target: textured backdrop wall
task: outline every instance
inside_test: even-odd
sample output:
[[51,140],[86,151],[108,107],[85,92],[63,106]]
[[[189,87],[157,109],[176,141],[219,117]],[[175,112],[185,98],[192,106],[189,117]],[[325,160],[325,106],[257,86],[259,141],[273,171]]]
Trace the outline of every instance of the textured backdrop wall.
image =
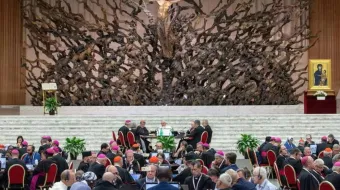
[[287,0],[216,0],[212,1],[186,0],[153,1],[149,0],[25,0],[23,6],[23,15],[27,38],[26,42],[27,54],[24,58],[23,66],[27,69],[26,80],[27,91],[33,105],[42,105],[41,82],[57,82],[59,90],[59,99],[63,105],[246,105],[250,104],[267,105],[298,104],[301,91],[307,80],[306,70],[307,64],[300,64],[301,58],[314,41],[307,22],[310,0]]

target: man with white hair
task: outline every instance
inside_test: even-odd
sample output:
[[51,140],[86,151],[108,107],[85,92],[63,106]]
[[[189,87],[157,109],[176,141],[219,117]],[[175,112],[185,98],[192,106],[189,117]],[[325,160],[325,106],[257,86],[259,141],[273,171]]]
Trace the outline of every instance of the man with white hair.
[[333,149],[333,155],[339,154],[340,152],[340,145],[338,144],[334,144],[333,147],[332,151]]
[[334,165],[332,169],[333,171],[334,172],[326,176],[325,180],[329,181],[337,190],[340,189],[340,162],[336,162],[335,164],[334,162]]
[[309,156],[306,156],[301,159],[301,162],[303,166],[303,168],[300,174],[299,173],[300,186],[300,190],[318,190],[319,188],[319,183],[318,179],[310,172],[313,170],[314,166],[314,162],[313,158]]
[[101,179],[103,175],[105,172],[105,166],[107,159],[107,157],[103,154],[99,154],[97,158],[97,161],[91,164],[88,170],[89,171],[90,171],[96,174],[97,178],[100,179]]
[[261,167],[256,167],[253,171],[254,182],[256,185],[256,189],[259,190],[277,190],[278,188],[270,182],[268,181],[267,177],[267,173],[265,168]]
[[216,188],[220,190],[230,190],[232,186],[232,180],[231,176],[227,173],[225,173],[221,175],[218,180],[216,184]]
[[323,177],[325,173],[324,170],[325,170],[324,165],[324,161],[321,159],[316,159],[314,162],[314,168],[311,172],[318,180],[320,184],[324,179],[324,177]]

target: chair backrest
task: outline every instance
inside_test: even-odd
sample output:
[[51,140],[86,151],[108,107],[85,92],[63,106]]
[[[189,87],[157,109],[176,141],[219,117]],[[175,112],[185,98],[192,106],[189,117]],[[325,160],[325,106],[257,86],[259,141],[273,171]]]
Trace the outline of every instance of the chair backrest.
[[285,176],[287,180],[287,184],[290,189],[292,187],[290,186],[295,186],[297,182],[296,174],[295,169],[290,165],[288,164],[284,166],[284,168]]
[[209,170],[206,166],[202,166],[202,168],[201,172],[206,175],[208,174],[208,170]]
[[106,160],[105,167],[110,166],[108,165],[112,165],[112,164],[110,160],[110,159],[107,158]]
[[132,147],[135,142],[135,137],[133,133],[134,132],[129,131],[127,134],[128,144],[129,142],[129,147]]
[[204,131],[201,135],[201,142],[203,143],[207,143],[208,136],[208,132],[206,131]]
[[253,167],[256,166],[258,166],[259,165],[257,159],[255,152],[249,148],[247,148],[247,154],[251,164]]
[[118,137],[120,142],[123,147],[126,147],[125,140],[123,133],[120,131],[118,133]]
[[318,156],[318,158],[322,159],[324,156],[324,151],[321,151]]
[[205,166],[204,161],[201,159],[196,159],[196,161],[199,161],[201,165],[201,166]]
[[13,164],[9,169],[7,174],[8,176],[8,188],[13,184],[17,185],[21,184],[24,189],[25,181],[25,175],[26,175],[24,167],[18,164]]
[[45,181],[43,186],[55,184],[53,183],[55,182],[58,169],[57,165],[53,163],[48,170],[48,171],[45,176]]
[[281,187],[283,187],[281,179],[280,173],[278,169],[278,167],[276,161],[275,161],[273,165],[274,171],[276,175],[278,183],[280,186]]
[[21,160],[24,160],[25,158],[28,154],[29,153],[26,153],[21,156]]
[[72,170],[74,165],[72,161],[69,163],[69,169]]
[[117,141],[116,136],[114,131],[112,131],[112,136],[114,141]]
[[319,190],[336,190],[334,186],[328,181],[324,181],[320,183],[319,186]]
[[274,151],[270,150],[267,152],[267,159],[270,166],[273,166],[275,161],[276,161],[276,153],[275,155]]

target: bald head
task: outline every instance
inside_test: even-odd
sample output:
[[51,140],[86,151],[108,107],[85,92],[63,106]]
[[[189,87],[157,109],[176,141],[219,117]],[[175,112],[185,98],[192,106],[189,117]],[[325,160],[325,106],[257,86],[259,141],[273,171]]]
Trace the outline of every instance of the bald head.
[[102,178],[103,181],[107,181],[111,183],[112,183],[114,179],[114,175],[110,172],[106,172],[106,174],[105,172]]
[[76,177],[74,171],[70,170],[64,170],[61,174],[61,180],[65,185],[69,187],[70,186],[74,183],[76,182]]

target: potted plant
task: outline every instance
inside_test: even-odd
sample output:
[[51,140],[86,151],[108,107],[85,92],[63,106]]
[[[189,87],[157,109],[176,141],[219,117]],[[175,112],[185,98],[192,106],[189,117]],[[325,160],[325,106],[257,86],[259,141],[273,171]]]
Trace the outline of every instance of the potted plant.
[[76,160],[79,154],[81,154],[84,150],[85,152],[85,139],[81,139],[74,137],[72,138],[66,138],[66,142],[64,148],[64,150],[70,154],[71,161],[72,160]]
[[254,150],[259,146],[260,142],[259,140],[251,135],[247,134],[241,134],[241,138],[237,141],[237,148],[240,153],[244,155],[247,160],[247,148],[251,148],[249,149]]
[[45,101],[45,106],[47,113],[48,111],[50,115],[55,115],[57,108],[58,107],[60,107],[60,104],[58,103],[56,98],[54,97],[49,97],[51,98],[47,98]]
[[317,100],[325,100],[327,95],[327,93],[323,91],[318,91],[313,95],[317,97]]
[[158,136],[157,139],[157,141],[162,143],[164,151],[165,150],[171,152],[175,147],[175,140],[174,136]]

